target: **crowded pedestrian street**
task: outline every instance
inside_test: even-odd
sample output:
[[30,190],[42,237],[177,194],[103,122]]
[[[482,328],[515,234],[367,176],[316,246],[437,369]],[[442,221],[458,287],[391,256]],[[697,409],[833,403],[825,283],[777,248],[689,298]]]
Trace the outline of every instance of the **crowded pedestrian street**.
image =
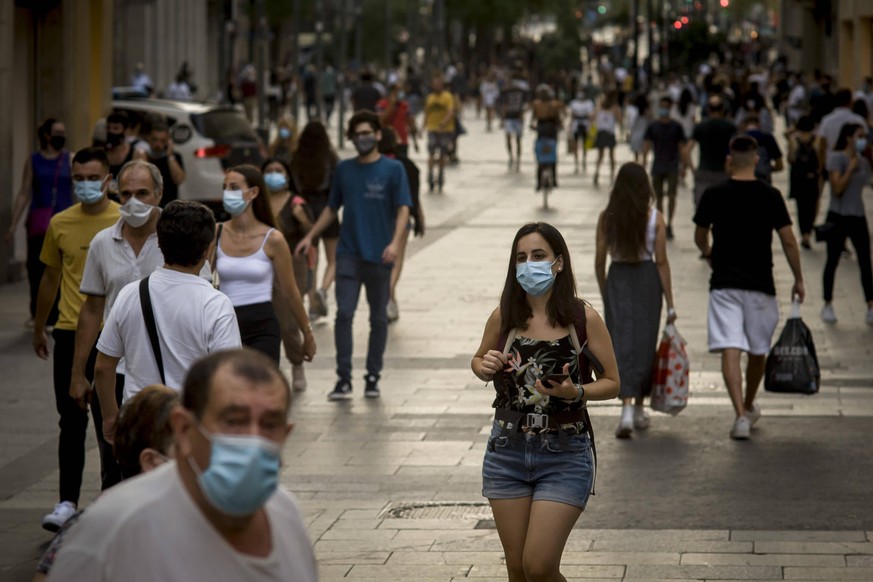
[[[593,161],[577,174],[560,134],[556,183],[544,210],[542,193],[536,191],[532,135],[525,133],[519,170],[508,169],[503,132],[486,130],[486,119],[469,106],[462,117],[468,133],[459,140],[460,163],[446,167],[443,191],[420,192],[427,227],[424,235],[410,240],[396,298],[399,317],[390,324],[378,399],[363,397],[364,349],[368,340],[368,312],[360,308],[354,318],[352,398],[336,402],[325,398],[335,384],[334,296],[328,293],[328,315],[312,323],[318,353],[306,366],[307,388],[294,392],[290,415],[294,425],[282,452],[281,485],[295,496],[316,556],[320,580],[417,581],[506,580],[503,549],[489,504],[482,494],[482,465],[493,417],[494,386],[477,378],[469,368],[487,319],[499,302],[515,234],[524,223],[542,221],[555,226],[567,241],[580,297],[602,314],[604,306],[595,275],[596,226],[610,196],[611,182],[602,175],[598,186],[592,185]],[[652,411],[650,428],[619,440],[613,433],[623,409],[619,398],[589,403],[597,457],[595,492],[571,533],[562,556],[562,572],[568,580],[602,581],[713,580],[873,580],[873,448],[873,327],[867,324],[855,253],[843,258],[833,293],[840,321],[828,325],[819,318],[821,275],[827,255],[822,243],[800,251],[807,295],[800,311],[813,336],[821,369],[821,390],[813,395],[758,393],[761,415],[750,439],[729,439],[733,414],[718,355],[709,353],[707,342],[708,266],[696,244],[691,179],[680,187],[667,252],[672,270],[676,328],[686,341],[691,373],[688,406],[676,417]],[[26,281],[0,286],[0,537],[0,580],[27,581],[51,537],[38,522],[57,497],[57,418],[52,397],[52,365],[34,356],[29,331],[21,328],[28,309],[28,287]],[[774,277],[782,329],[790,310],[793,276],[774,236]],[[100,468],[93,431],[89,427],[81,506],[91,503],[100,491]],[[616,149],[617,167],[634,158],[622,138]],[[774,174],[773,185],[787,196],[787,173]],[[423,169],[428,163],[424,147],[408,155]],[[873,190],[864,191],[868,218],[873,215]],[[282,357],[281,371],[291,378],[291,364]],[[346,159],[355,153],[348,146],[338,154]]]

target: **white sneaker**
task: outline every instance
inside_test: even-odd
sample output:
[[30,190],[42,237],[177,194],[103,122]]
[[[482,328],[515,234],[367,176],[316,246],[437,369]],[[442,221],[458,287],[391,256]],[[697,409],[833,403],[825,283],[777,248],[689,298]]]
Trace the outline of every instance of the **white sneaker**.
[[869,307],[867,311],[866,316],[866,323],[872,325],[873,325],[873,307]]
[[398,307],[395,301],[389,299],[386,309],[387,313],[387,317],[389,322],[393,322],[399,319],[399,312]]
[[737,440],[745,440],[750,438],[751,424],[747,416],[744,415],[738,418],[737,418],[730,432],[730,438]]
[[648,414],[642,405],[636,406],[635,404],[633,414],[633,427],[638,430],[644,430],[648,428],[650,424],[650,418]]
[[301,392],[306,390],[307,385],[303,365],[292,365],[292,389],[296,392]]
[[754,426],[759,419],[761,415],[761,411],[760,407],[757,402],[754,402],[751,410],[745,410],[745,417],[749,420],[750,428]]
[[618,438],[629,438],[633,432],[634,422],[634,406],[627,404],[623,406],[620,422],[615,432],[615,436]]
[[[832,304],[826,303],[823,307],[821,311],[821,318],[823,322],[828,323],[837,323],[837,318],[834,310]],[[868,313],[868,323],[870,318],[869,315],[869,310]]]
[[48,531],[57,532],[66,521],[76,514],[77,510],[75,505],[68,501],[64,501],[55,505],[53,511],[45,516],[42,521],[42,527]]

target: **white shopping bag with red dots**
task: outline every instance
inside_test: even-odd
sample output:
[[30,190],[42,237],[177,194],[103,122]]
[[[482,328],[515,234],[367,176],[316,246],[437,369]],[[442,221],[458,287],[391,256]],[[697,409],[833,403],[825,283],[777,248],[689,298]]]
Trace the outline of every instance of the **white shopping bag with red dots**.
[[689,395],[689,362],[686,350],[686,343],[673,324],[666,324],[657,352],[652,385],[651,406],[653,410],[676,415],[686,407]]

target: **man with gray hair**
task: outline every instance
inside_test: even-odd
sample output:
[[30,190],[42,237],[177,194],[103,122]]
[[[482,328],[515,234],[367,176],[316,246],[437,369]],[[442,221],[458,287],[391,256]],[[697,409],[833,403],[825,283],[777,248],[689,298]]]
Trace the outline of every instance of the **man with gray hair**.
[[[85,297],[78,319],[69,393],[84,408],[90,400],[94,423],[99,428],[103,422],[98,395],[93,393],[86,375],[88,359],[100,333],[101,324],[108,316],[118,294],[125,285],[149,275],[164,263],[163,255],[157,245],[156,226],[163,189],[162,177],[157,167],[144,161],[131,161],[124,165],[117,176],[119,195],[122,205],[119,211],[121,217],[114,225],[99,232],[92,241],[89,249],[79,290]],[[110,444],[102,438],[102,431],[98,430],[98,447],[101,460],[101,488],[105,490],[121,481],[121,476]],[[120,404],[124,381],[124,366],[121,362],[116,375],[115,400]]]

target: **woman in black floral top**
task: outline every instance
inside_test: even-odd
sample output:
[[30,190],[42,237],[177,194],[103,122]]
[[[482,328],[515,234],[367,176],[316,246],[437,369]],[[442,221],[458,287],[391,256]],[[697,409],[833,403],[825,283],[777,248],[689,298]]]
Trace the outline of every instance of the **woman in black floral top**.
[[[489,499],[505,555],[510,582],[522,582],[533,579],[561,579],[560,564],[563,548],[593,489],[594,466],[585,401],[615,399],[619,390],[618,369],[607,329],[597,312],[578,298],[568,250],[562,235],[548,223],[532,223],[520,228],[515,238],[500,306],[489,316],[481,345],[470,363],[476,376],[487,382],[493,380],[497,391],[496,413],[483,464],[483,495]],[[589,366],[601,367],[594,382]]]

